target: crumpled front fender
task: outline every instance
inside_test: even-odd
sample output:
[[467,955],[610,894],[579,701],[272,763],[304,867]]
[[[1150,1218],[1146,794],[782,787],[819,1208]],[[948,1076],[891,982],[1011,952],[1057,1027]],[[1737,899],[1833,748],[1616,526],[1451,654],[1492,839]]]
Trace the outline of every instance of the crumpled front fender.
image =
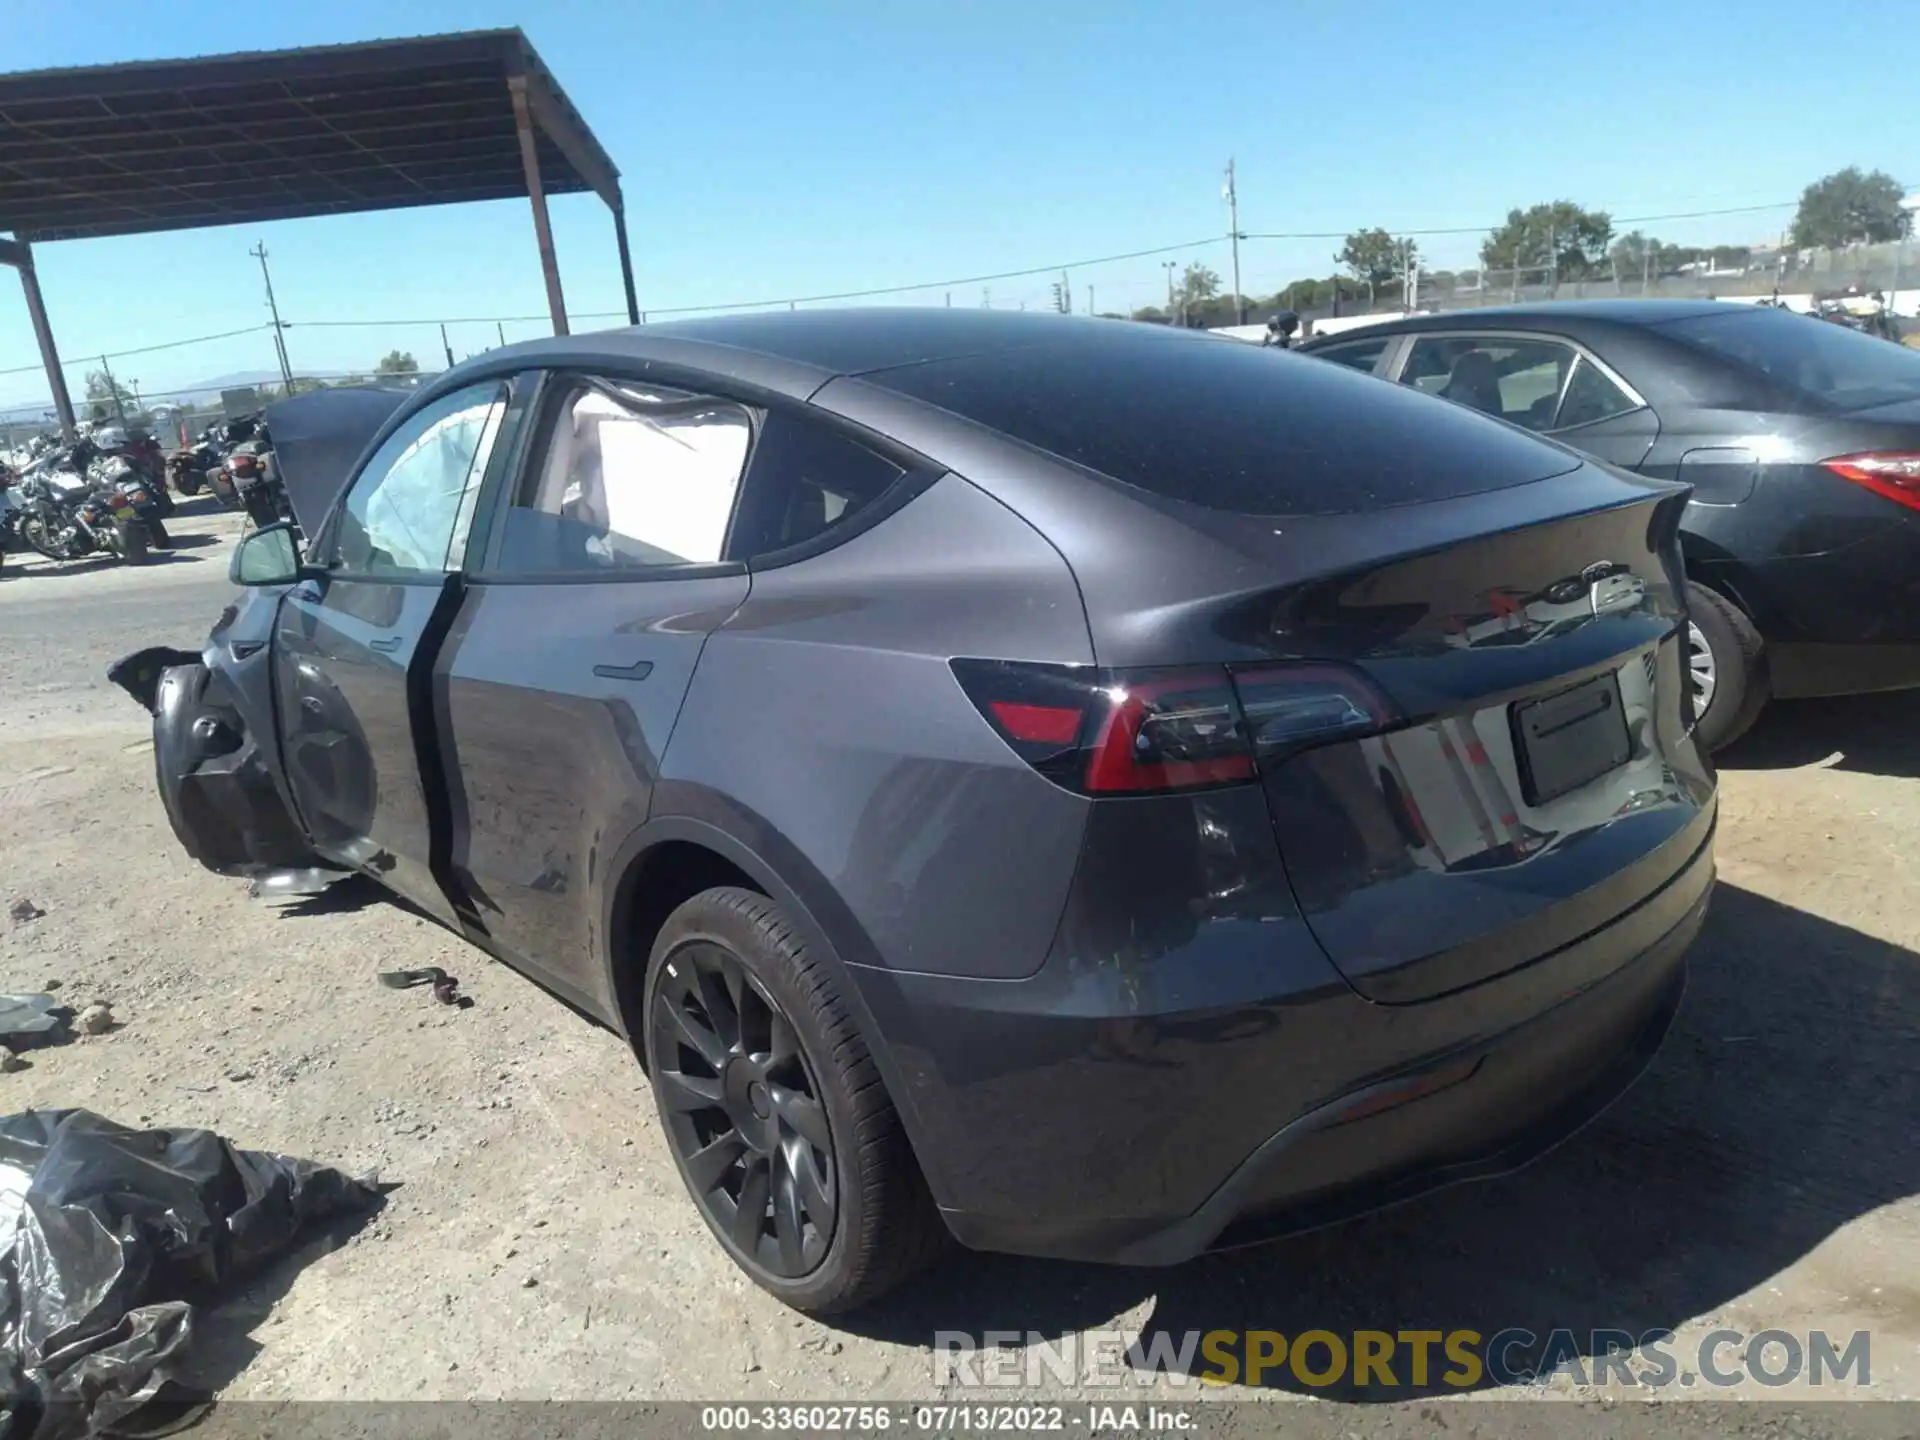
[[291,813],[223,675],[190,653],[156,646],[127,657],[109,670],[109,677],[152,712],[156,780],[173,832],[191,856],[216,873],[250,876],[285,867],[312,863],[311,848]]

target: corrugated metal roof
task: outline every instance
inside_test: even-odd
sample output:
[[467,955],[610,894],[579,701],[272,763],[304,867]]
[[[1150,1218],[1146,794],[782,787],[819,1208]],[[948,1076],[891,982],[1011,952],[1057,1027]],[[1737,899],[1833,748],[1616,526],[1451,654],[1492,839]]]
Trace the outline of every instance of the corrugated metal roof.
[[0,227],[35,242],[520,196],[527,190],[509,81],[523,82],[535,127],[542,184],[549,194],[596,190],[610,205],[618,202],[618,172],[518,28],[291,50],[0,74]]

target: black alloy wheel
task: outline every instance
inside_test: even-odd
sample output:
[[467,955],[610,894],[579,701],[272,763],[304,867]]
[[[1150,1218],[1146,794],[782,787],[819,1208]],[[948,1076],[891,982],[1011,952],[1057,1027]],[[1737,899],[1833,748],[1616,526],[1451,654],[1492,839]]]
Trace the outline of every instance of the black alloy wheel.
[[833,1130],[819,1085],[791,1019],[733,952],[710,940],[699,938],[664,956],[649,1010],[651,1073],[675,1159],[702,1214],[743,1266],[783,1280],[800,1279],[820,1267],[832,1243],[839,1214]]

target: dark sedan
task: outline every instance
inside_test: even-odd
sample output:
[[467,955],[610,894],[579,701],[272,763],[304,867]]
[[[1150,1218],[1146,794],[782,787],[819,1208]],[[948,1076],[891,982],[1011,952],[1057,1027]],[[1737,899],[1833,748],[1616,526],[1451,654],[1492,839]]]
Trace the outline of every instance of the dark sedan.
[[1307,343],[1302,351],[1471,406],[1640,474],[1690,483],[1695,489],[1681,526],[1693,625],[1690,662],[1702,737],[1711,750],[1749,729],[1769,697],[1811,697],[1920,686],[1920,352],[1785,310],[1723,302],[1592,301],[1546,304],[1419,316]]
[[385,422],[343,487],[292,495],[311,545],[272,525],[240,544],[232,575],[247,590],[200,655],[150,650],[115,671],[154,714],[159,787],[179,840],[210,869],[303,890],[354,871],[371,877],[632,1040],[647,1068],[670,1153],[716,1240],[755,1281],[797,1307],[839,1310],[879,1295],[954,1238],[978,1248],[1155,1265],[1317,1224],[1536,1156],[1619,1095],[1667,1032],[1713,879],[1714,779],[1691,735],[1678,533],[1684,488],[1626,476],[1479,416],[1319,363],[1182,331],[1087,319],[937,309],[739,317],[508,346],[440,377]]

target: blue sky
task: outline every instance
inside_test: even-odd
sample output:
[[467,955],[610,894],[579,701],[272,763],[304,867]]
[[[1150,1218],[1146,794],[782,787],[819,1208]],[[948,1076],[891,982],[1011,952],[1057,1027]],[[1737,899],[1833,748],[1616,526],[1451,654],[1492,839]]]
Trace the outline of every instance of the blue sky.
[[[1816,13],[1783,0],[1585,5],[1503,3],[1019,4],[980,0],[951,3],[555,3],[538,7],[460,0],[247,7],[244,20],[203,0],[79,6],[0,0],[0,68],[21,69],[290,46],[520,24],[623,172],[643,308],[662,309],[941,280],[1180,243],[1227,230],[1220,170],[1237,158],[1243,231],[1482,228],[1514,206],[1565,196],[1623,217],[1790,202],[1778,209],[1643,227],[1679,242],[1749,242],[1780,233],[1802,185],[1844,164],[1878,167],[1920,186],[1920,108],[1864,104],[1859,87],[1811,80],[1809,44],[1831,57],[1882,54],[1903,35],[1898,7],[1829,0]],[[540,315],[545,306],[527,206],[503,202],[42,246],[36,253],[57,336],[66,357],[126,350],[252,325],[266,319],[253,243],[267,242],[296,368],[363,368],[390,347],[438,353],[432,327],[298,328],[301,320]],[[620,288],[610,221],[594,197],[555,199],[556,242],[571,311],[617,310]],[[265,333],[116,361],[148,391],[274,363]],[[1302,274],[1329,274],[1337,240],[1251,240],[1242,246],[1243,287],[1264,292]],[[1158,257],[1073,270],[1077,309],[1091,283],[1099,309],[1135,307],[1165,294]],[[0,274],[0,373],[36,362],[24,306],[9,275]],[[992,284],[994,305],[1044,304],[1048,276]],[[1424,239],[1430,262],[1464,264],[1478,247],[1475,234]],[[42,395],[34,373],[0,374],[0,404]],[[456,355],[495,343],[488,323],[453,328]],[[1222,241],[1174,253],[1229,273]],[[981,304],[981,286],[968,286],[951,303]],[[508,339],[541,333],[538,323],[517,323]]]

